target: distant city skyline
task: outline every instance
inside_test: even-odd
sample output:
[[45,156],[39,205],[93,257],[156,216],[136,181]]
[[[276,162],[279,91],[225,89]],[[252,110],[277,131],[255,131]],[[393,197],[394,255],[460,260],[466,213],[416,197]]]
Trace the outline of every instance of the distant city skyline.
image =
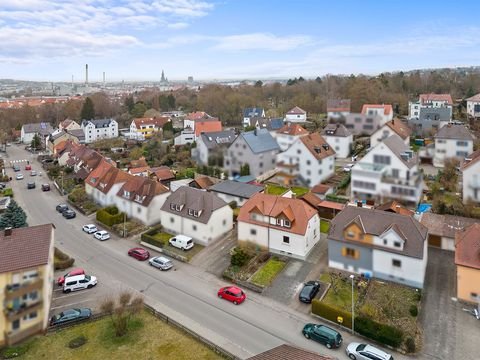
[[466,0],[456,2],[455,11],[431,0],[421,2],[410,0],[381,2],[348,0],[333,3],[308,0],[289,2],[270,0],[81,0],[2,0],[0,4],[0,78],[43,81],[70,82],[73,74],[76,83],[85,81],[85,64],[89,63],[89,82],[101,82],[105,71],[107,81],[159,81],[163,69],[168,80],[186,81],[190,75],[196,80],[219,79],[266,79],[321,76],[327,74],[377,74],[383,72],[429,68],[475,66],[480,63],[480,27],[477,16],[480,9],[480,3]]

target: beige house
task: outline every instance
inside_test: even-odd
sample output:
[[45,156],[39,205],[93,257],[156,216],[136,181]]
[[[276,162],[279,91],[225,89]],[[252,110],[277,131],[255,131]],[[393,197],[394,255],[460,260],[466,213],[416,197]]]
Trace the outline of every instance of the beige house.
[[457,232],[455,239],[455,261],[457,273],[457,298],[464,301],[480,303],[480,223],[475,223],[461,232]]

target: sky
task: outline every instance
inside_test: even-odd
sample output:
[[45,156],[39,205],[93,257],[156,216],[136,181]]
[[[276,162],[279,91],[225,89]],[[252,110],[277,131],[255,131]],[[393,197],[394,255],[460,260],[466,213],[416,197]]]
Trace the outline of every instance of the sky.
[[70,81],[73,75],[76,82],[84,81],[85,64],[89,64],[89,81],[101,81],[105,71],[107,81],[159,81],[162,69],[170,80],[186,80],[189,75],[197,79],[253,79],[311,77],[328,74],[377,74],[381,72],[444,67],[473,66],[480,65],[480,1],[464,0],[449,2],[426,0],[339,0],[335,1],[319,0],[0,0],[0,78],[51,81]]

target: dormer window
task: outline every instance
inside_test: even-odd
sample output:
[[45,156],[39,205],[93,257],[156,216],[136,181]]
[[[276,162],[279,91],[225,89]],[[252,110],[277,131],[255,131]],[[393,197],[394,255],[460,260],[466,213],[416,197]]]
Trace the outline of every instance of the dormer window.
[[282,226],[282,220],[279,218],[276,219],[276,223],[278,226]]
[[124,197],[126,198],[130,198],[130,192],[125,190],[124,191]]
[[100,183],[100,186],[102,189],[106,187],[106,183]]
[[291,222],[288,220],[284,220],[283,224],[285,225],[283,226],[290,228],[291,226]]
[[91,183],[95,184],[97,180],[97,178],[91,178]]
[[195,217],[199,217],[201,213],[201,211],[190,209],[188,209],[188,215]]
[[401,247],[401,243],[396,241],[395,240],[394,245],[395,247],[400,248]]
[[352,231],[348,231],[347,234],[348,237],[353,238],[355,235],[356,234]]
[[135,194],[135,200],[136,202],[140,202],[141,203],[145,198],[145,196],[141,196],[137,194],[136,196]]

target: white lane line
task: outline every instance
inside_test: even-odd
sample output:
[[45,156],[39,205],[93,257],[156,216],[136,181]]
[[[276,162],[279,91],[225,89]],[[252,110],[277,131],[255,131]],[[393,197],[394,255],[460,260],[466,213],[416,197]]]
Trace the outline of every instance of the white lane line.
[[77,302],[67,304],[59,306],[53,307],[52,306],[50,310],[53,310],[66,307],[70,307],[75,305],[87,302],[92,301],[92,299],[88,299],[90,300],[85,300]]
[[75,293],[70,293],[70,294],[54,298],[51,300],[54,301],[60,299],[66,298],[69,297],[76,295],[82,294],[79,292],[73,292]]

